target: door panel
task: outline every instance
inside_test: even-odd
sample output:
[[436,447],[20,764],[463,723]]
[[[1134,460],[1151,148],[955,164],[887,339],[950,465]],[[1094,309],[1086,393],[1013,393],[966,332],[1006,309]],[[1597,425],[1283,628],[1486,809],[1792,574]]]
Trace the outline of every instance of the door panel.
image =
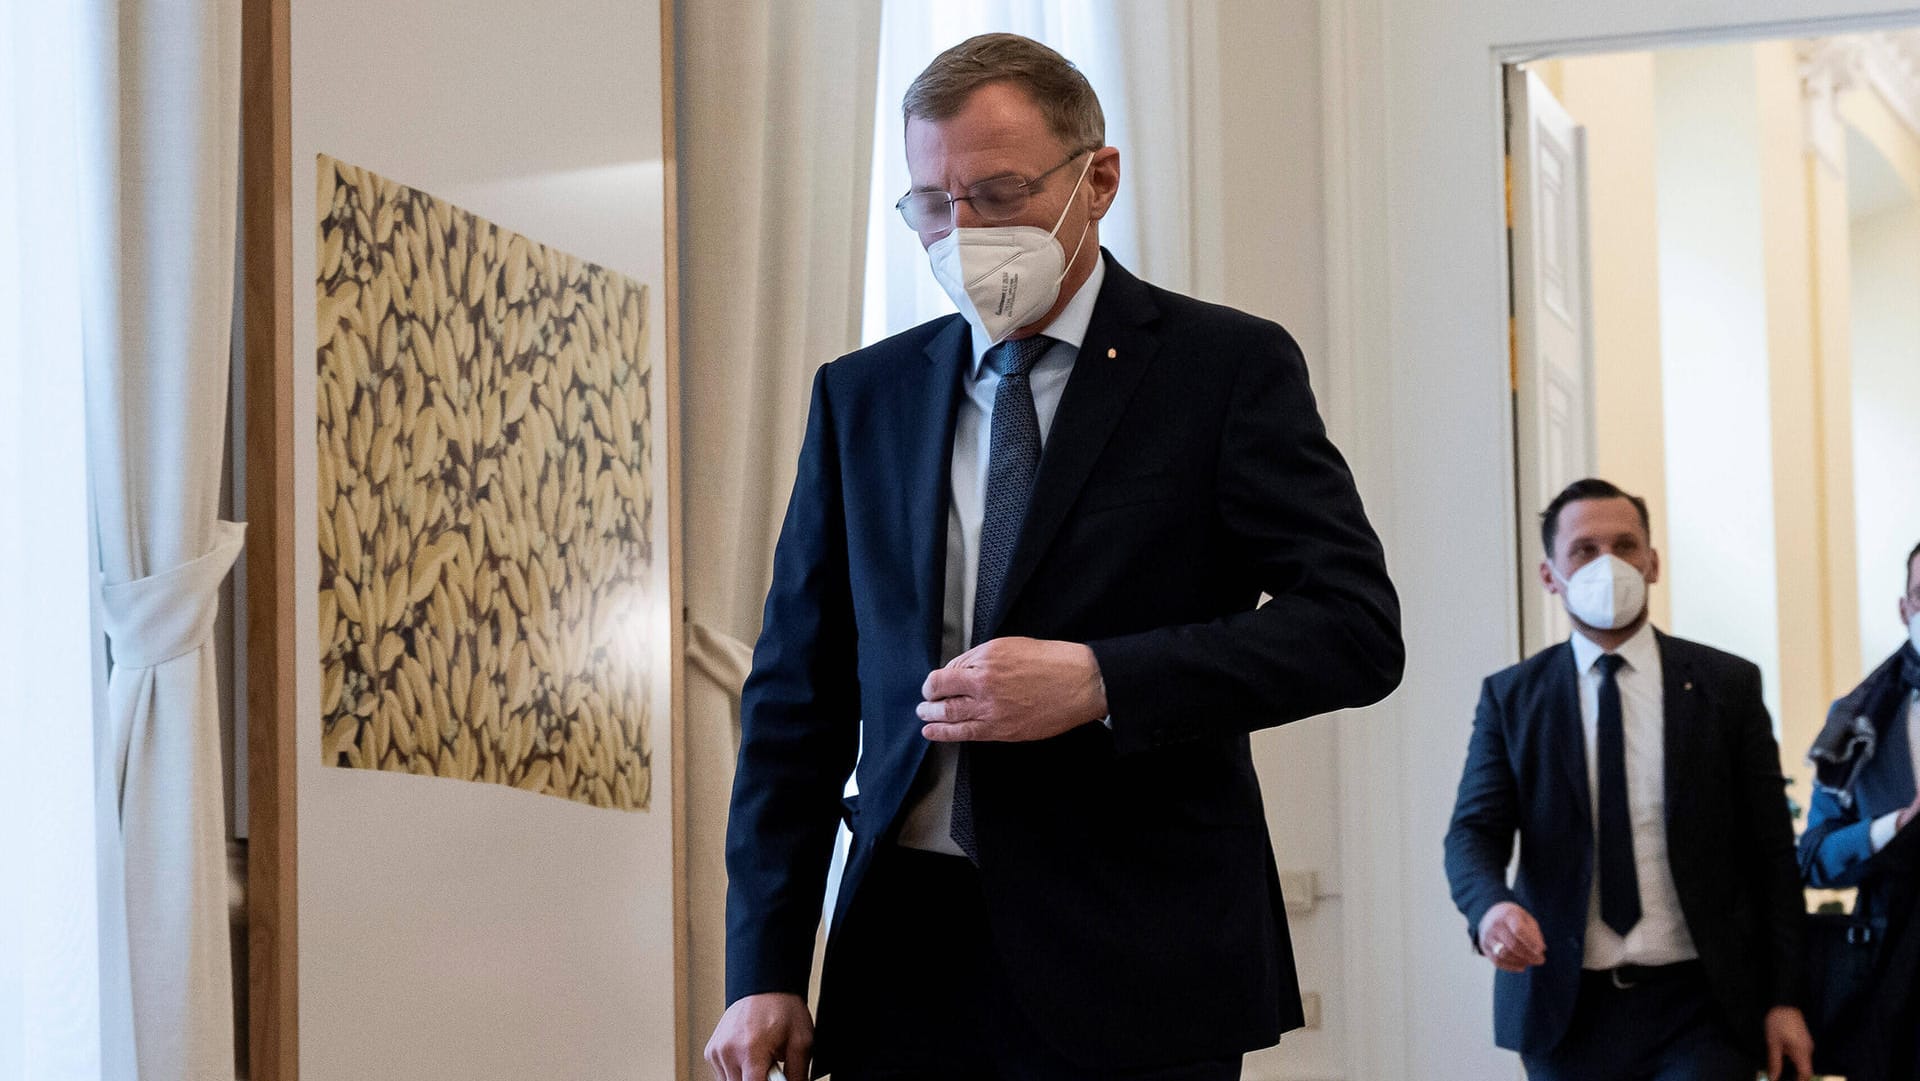
[[1538,513],[1567,483],[1593,473],[1592,373],[1584,134],[1535,74],[1517,66],[1507,68],[1510,251],[1512,282],[1512,386],[1514,405],[1522,650],[1526,655],[1566,637],[1571,630],[1563,609],[1541,590],[1535,569],[1539,563]]

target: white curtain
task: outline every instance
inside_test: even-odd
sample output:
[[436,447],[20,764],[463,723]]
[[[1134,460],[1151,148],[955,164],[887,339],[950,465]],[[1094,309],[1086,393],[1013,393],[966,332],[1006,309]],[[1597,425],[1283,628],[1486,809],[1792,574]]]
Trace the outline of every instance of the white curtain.
[[[722,1010],[724,979],[724,829],[737,743],[738,695],[747,667],[803,429],[812,372],[858,343],[880,0],[686,0],[676,5],[677,128],[681,271],[680,283],[685,580],[689,615],[686,765],[689,866],[692,1047],[702,1048]],[[696,1054],[690,1068],[695,1079],[710,1073]]]
[[81,56],[81,24],[72,5],[0,0],[0,569],[0,737],[15,762],[0,793],[0,979],[0,1080],[86,1081],[123,1076],[125,1042],[103,1057],[94,783],[96,642],[88,601],[91,578],[86,490],[77,149],[78,87],[88,69]]
[[97,0],[89,4],[83,51],[92,80],[83,91],[80,166],[88,457],[99,559],[98,599],[112,657],[99,779],[107,843],[103,845],[103,968],[111,985],[123,975],[133,1003],[133,1040],[140,1081],[201,1081],[234,1075],[233,1009],[227,918],[223,789],[212,630],[220,584],[241,548],[242,527],[217,520],[232,326],[238,160],[240,35],[239,0]]
[[869,343],[955,309],[926,270],[926,257],[916,238],[901,222],[893,204],[909,187],[904,154],[904,123],[898,106],[910,82],[939,52],[973,35],[989,32],[1019,33],[1054,47],[1085,73],[1101,101],[1107,124],[1107,142],[1121,150],[1122,180],[1116,202],[1101,224],[1101,240],[1130,270],[1163,287],[1189,293],[1212,285],[1200,263],[1196,225],[1212,207],[1203,143],[1213,130],[1195,81],[1211,69],[1194,63],[1195,47],[1205,48],[1218,0],[975,0],[969,3],[931,3],[926,0],[887,0],[880,56],[862,340]]

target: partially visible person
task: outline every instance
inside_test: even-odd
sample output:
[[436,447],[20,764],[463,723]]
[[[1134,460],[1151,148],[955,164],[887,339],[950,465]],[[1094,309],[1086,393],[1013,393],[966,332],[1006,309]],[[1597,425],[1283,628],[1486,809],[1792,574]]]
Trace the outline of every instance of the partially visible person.
[[1920,795],[1916,795],[1916,775],[1920,775],[1920,544],[1907,556],[1905,586],[1897,610],[1909,638],[1848,694],[1835,702],[1808,755],[1816,773],[1807,827],[1799,843],[1800,864],[1808,885],[1818,888],[1858,887],[1854,911],[1879,932],[1881,961],[1849,1038],[1856,1043],[1849,1081],[1910,1081],[1920,1077],[1920,998],[1913,987],[1920,970],[1920,866]]
[[[1803,905],[1778,755],[1756,665],[1729,654],[1658,632],[1649,623],[1645,595],[1661,572],[1645,502],[1600,479],[1585,479],[1564,489],[1542,513],[1542,585],[1562,598],[1575,630],[1570,639],[1485,679],[1446,848],[1447,875],[1473,944],[1495,966],[1495,1040],[1520,1054],[1531,1081],[1751,1081],[1762,1062],[1776,1080],[1788,1063],[1808,1078],[1813,1044],[1799,1007]],[[1506,878],[1517,835],[1521,840],[1517,878]]]

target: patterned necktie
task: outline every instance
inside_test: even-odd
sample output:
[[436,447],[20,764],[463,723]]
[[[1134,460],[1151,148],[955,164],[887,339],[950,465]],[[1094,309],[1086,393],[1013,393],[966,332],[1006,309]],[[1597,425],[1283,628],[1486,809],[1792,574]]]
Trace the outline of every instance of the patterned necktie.
[[1598,815],[1596,823],[1601,920],[1623,938],[1639,922],[1642,913],[1638,889],[1626,771],[1623,707],[1616,675],[1625,660],[1616,654],[1604,654],[1596,660],[1602,676],[1598,694],[1596,745],[1598,784]]
[[[1030,368],[1055,341],[1040,334],[1019,340],[1000,343],[987,352],[983,362],[999,375],[991,417],[987,477],[979,547],[970,646],[983,642],[997,615],[1004,580],[1024,517],[1041,453],[1040,427],[1029,379]],[[962,743],[957,762],[949,836],[976,865],[979,859],[974,836],[968,747]]]

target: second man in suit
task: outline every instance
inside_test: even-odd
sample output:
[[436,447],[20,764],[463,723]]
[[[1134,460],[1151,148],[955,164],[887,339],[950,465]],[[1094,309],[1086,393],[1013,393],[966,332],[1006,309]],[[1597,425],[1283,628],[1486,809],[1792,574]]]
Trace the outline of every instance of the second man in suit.
[[[1755,665],[1709,647],[1659,633],[1648,622],[1645,594],[1661,573],[1645,502],[1600,479],[1570,484],[1543,513],[1541,581],[1563,601],[1575,628],[1571,638],[1485,680],[1446,846],[1447,875],[1473,944],[1495,966],[1495,1038],[1500,1046],[1519,1051],[1532,1081],[1750,1081],[1763,1061],[1776,1079],[1787,1061],[1809,1077],[1811,1044],[1800,1009],[1802,899],[1778,753]],[[1506,877],[1516,838],[1521,845],[1517,877]]]

